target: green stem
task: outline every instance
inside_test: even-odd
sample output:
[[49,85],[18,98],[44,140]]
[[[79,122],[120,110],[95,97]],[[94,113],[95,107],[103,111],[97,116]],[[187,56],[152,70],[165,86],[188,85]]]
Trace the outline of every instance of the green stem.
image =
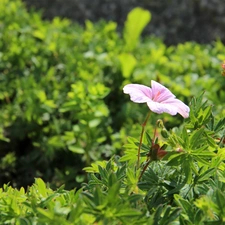
[[143,169],[139,177],[138,181],[140,181],[140,180],[142,176],[146,170],[148,166],[152,161],[152,159],[149,159],[146,163],[146,164]]
[[143,137],[145,129],[145,127],[150,116],[150,111],[149,111],[147,116],[143,124],[142,125],[142,129],[141,133],[140,140],[138,148],[138,153],[137,166],[137,170],[139,168],[140,162],[140,152],[142,144]]

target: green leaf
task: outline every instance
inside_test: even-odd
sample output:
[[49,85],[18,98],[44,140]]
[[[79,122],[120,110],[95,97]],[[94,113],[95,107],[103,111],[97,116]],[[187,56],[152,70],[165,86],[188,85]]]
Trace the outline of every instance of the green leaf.
[[185,160],[186,156],[186,154],[178,153],[172,155],[171,156],[168,160],[167,165],[170,166],[176,166],[181,165],[184,160]]
[[69,146],[68,147],[68,148],[71,152],[79,154],[85,154],[85,150],[82,148],[75,146],[71,146],[73,145]]
[[194,149],[198,148],[199,144],[201,144],[201,142],[202,136],[204,132],[204,128],[200,128],[199,130],[196,130],[191,134],[190,139],[190,149]]
[[141,214],[143,213],[134,209],[122,209],[121,211],[115,214],[115,216],[120,217],[131,217],[143,215]]
[[188,201],[182,198],[180,195],[176,194],[175,193],[174,198],[176,203],[184,210],[187,215],[193,216],[193,210],[192,212],[193,207],[192,204]]
[[103,181],[108,182],[109,175],[107,171],[105,170],[107,169],[105,169],[100,166],[98,166],[99,173]]
[[138,40],[145,26],[150,22],[151,16],[150,12],[141,8],[138,7],[134,9],[128,14],[127,19],[125,23],[125,26],[123,36],[126,44],[126,48],[131,51],[132,50],[136,47]]
[[137,63],[137,62],[134,56],[130,54],[126,53],[123,53],[119,55],[119,58],[121,66],[123,77],[128,78],[129,78],[134,68]]
[[149,146],[153,145],[152,144],[152,140],[150,136],[147,132],[145,132],[145,136],[147,140]]
[[107,198],[108,202],[112,203],[110,204],[114,203],[114,204],[118,202],[118,199],[120,187],[121,185],[119,181],[116,182],[110,187],[108,191]]
[[47,190],[46,185],[42,179],[40,178],[35,178],[35,183],[37,186],[38,191],[43,197],[47,197]]
[[192,170],[191,170],[193,162],[192,161],[191,157],[185,157],[185,158],[182,162],[182,168],[184,172],[185,176],[185,182],[188,184],[190,184],[192,180]]
[[225,123],[225,118],[223,118],[219,120],[214,129],[215,132],[219,132],[220,130],[224,129]]
[[182,138],[184,142],[183,144],[183,148],[185,148],[185,149],[189,147],[190,143],[189,142],[189,138],[187,130],[188,129],[184,126],[182,130]]
[[212,113],[212,106],[208,106],[205,110],[204,108],[203,115],[203,117],[202,122],[203,120],[202,124],[205,124],[208,120],[210,117]]
[[41,216],[45,217],[51,221],[52,219],[53,221],[54,215],[52,213],[46,210],[41,208],[38,208],[36,209],[39,214],[41,214]]
[[133,163],[137,161],[137,149],[130,149],[124,152],[126,153],[118,160],[121,162],[130,161],[130,163]]
[[223,212],[225,208],[225,196],[224,192],[220,191],[222,190],[217,189],[216,192],[216,199],[217,201],[216,202],[219,209]]
[[214,172],[215,174],[215,169],[213,168],[211,168],[207,170],[203,173],[198,176],[197,181],[197,182],[201,182],[207,180],[208,180],[209,177],[213,176]]

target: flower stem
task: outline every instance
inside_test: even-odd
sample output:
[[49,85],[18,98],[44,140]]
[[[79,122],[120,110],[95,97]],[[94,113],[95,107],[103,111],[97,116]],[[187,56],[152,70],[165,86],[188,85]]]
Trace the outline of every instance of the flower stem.
[[146,164],[143,169],[139,177],[138,181],[140,181],[140,180],[142,176],[146,170],[148,166],[152,161],[152,159],[149,159],[146,163]]
[[137,170],[139,168],[140,162],[140,152],[142,144],[144,132],[145,131],[145,127],[150,116],[150,111],[149,111],[147,116],[143,124],[142,125],[142,129],[141,133],[140,140],[138,148],[138,153],[137,166]]

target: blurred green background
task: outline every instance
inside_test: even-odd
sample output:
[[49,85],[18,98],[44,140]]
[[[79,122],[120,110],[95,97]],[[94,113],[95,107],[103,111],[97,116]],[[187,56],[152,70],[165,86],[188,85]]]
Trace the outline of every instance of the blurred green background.
[[[207,44],[200,44],[196,42],[187,42],[181,43],[185,36],[180,35],[175,31],[178,38],[175,45],[166,45],[172,41],[164,41],[160,38],[146,33],[141,38],[141,34],[151,24],[150,20],[154,21],[154,14],[140,8],[136,8],[127,15],[123,14],[122,18],[126,19],[124,24],[102,20],[94,23],[87,19],[82,25],[64,18],[50,16],[51,20],[44,20],[41,13],[34,10],[28,11],[23,3],[19,0],[0,0],[0,139],[0,184],[9,182],[15,187],[26,186],[32,184],[35,177],[40,177],[54,187],[65,184],[68,189],[81,184],[87,178],[82,168],[97,160],[106,159],[115,154],[122,154],[122,147],[128,135],[134,135],[139,136],[141,124],[148,111],[147,106],[131,103],[128,96],[124,95],[122,91],[123,86],[128,83],[139,83],[150,86],[150,80],[154,79],[166,86],[180,99],[188,104],[193,96],[200,95],[203,91],[210,104],[217,106],[214,113],[219,117],[225,114],[225,79],[221,74],[221,63],[225,58],[225,49],[222,36]],[[182,120],[181,116],[171,117],[164,115],[153,115],[151,119],[152,123],[162,117],[168,129],[180,124]],[[208,42],[208,37],[201,42]],[[164,27],[167,32],[171,29]],[[167,34],[163,37],[167,40]]]

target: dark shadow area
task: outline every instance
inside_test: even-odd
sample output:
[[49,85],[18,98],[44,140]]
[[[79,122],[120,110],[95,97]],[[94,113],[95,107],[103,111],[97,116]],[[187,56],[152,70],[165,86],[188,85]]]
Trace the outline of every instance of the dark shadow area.
[[128,12],[135,7],[139,6],[149,10],[152,14],[152,20],[145,30],[144,35],[153,34],[164,39],[164,40],[167,45],[181,43],[187,41],[195,41],[199,43],[208,43],[220,38],[224,43],[225,39],[224,27],[225,25],[225,3],[221,0],[170,0],[166,1],[162,0],[91,0],[81,0],[83,1],[75,0],[24,0],[29,10],[32,7],[43,11],[43,18],[48,19],[58,16],[65,18],[69,18],[81,24],[84,24],[85,20],[90,20],[93,22],[103,19],[108,21],[111,20],[117,22],[119,31],[121,31]]

